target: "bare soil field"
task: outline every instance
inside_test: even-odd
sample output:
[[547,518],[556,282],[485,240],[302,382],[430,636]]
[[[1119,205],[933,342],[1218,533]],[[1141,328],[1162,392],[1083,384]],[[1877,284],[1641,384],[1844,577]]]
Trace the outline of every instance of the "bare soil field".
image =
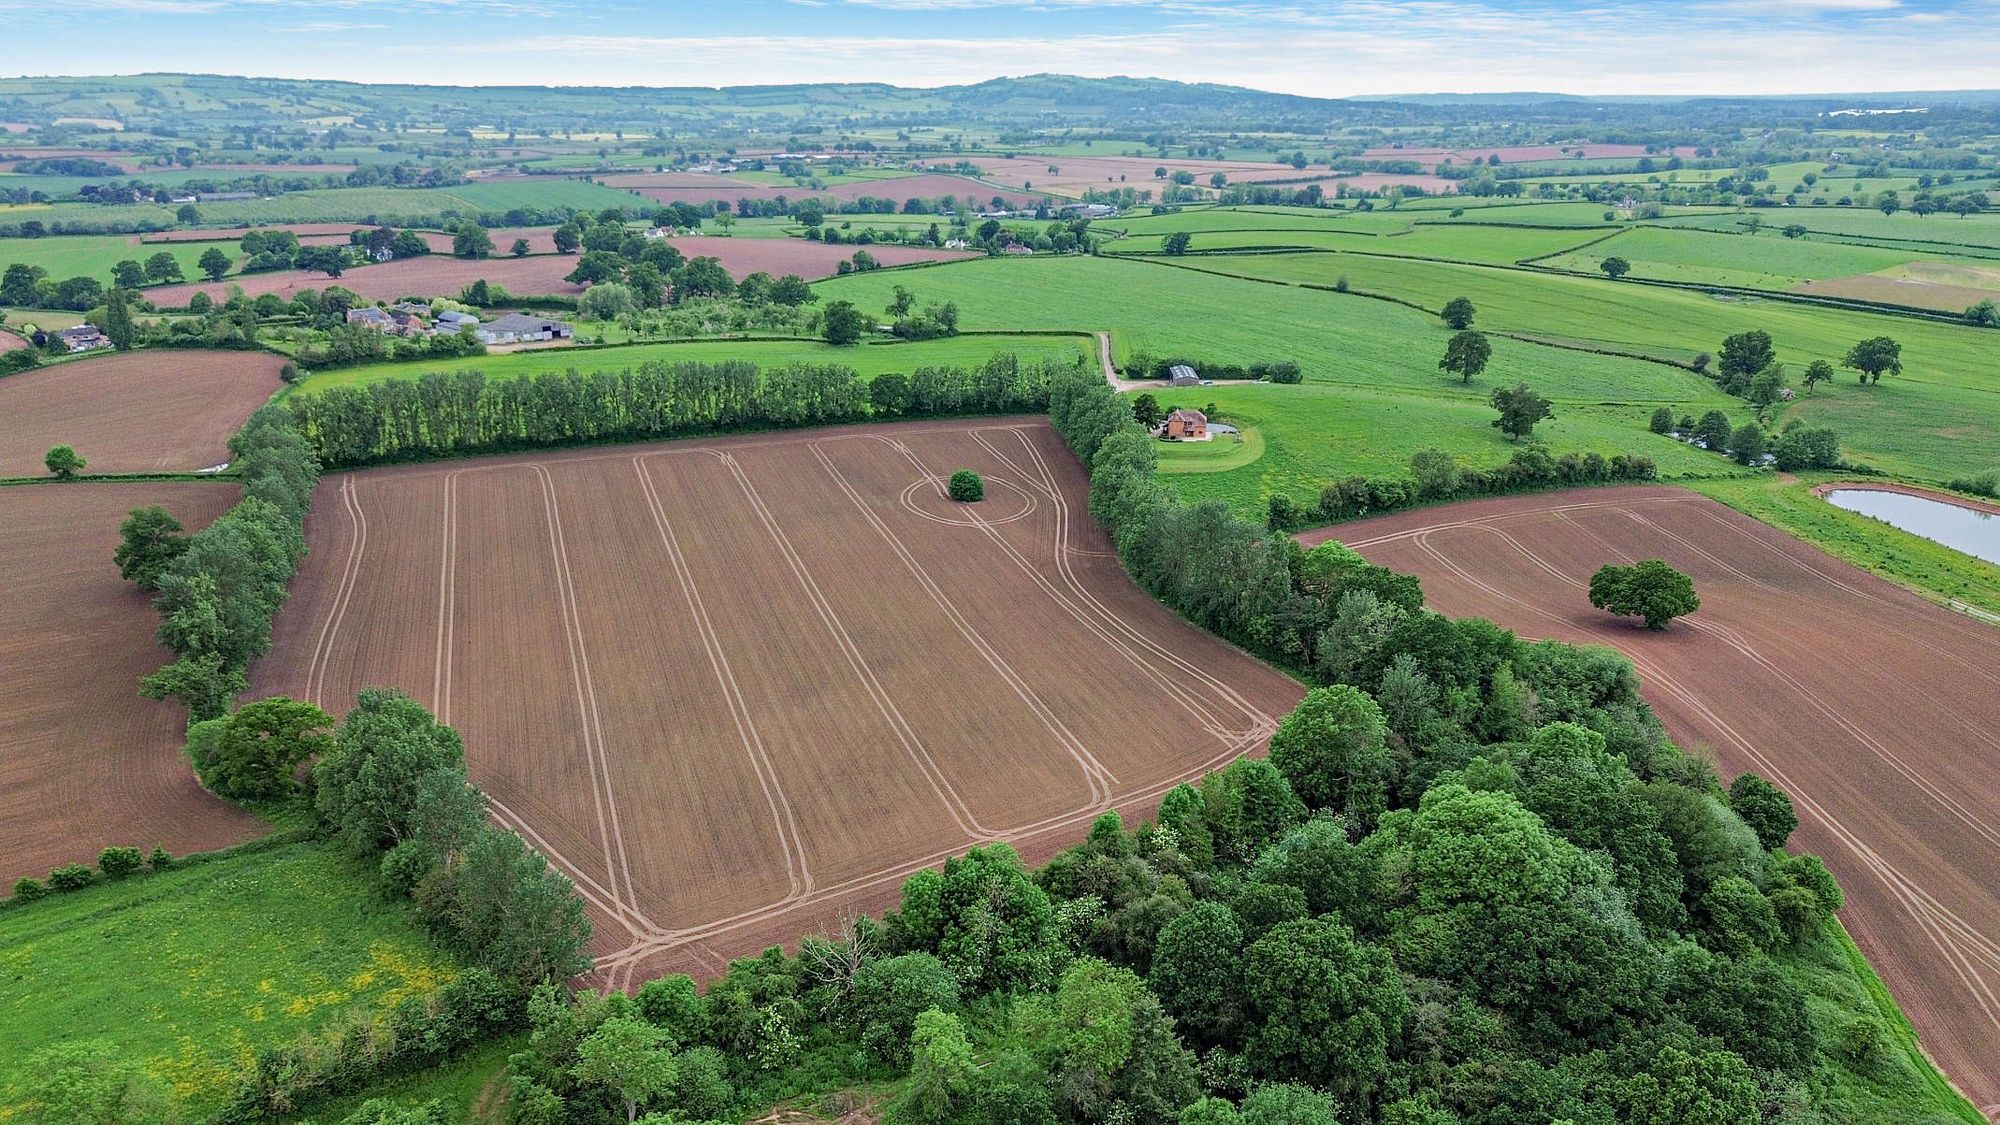
[[851,202],[863,197],[888,198],[900,202],[913,197],[929,199],[947,195],[960,198],[971,196],[985,204],[998,195],[1014,206],[1028,205],[1041,196],[1005,190],[973,179],[947,174],[930,174],[842,184],[815,191],[808,188],[751,183],[722,176],[698,177],[712,182],[705,185],[688,183],[693,177],[686,173],[635,173],[600,177],[606,186],[634,191],[645,197],[662,202],[712,203],[718,201],[789,199],[825,198]]
[[743,238],[699,235],[674,237],[671,242],[686,258],[714,257],[738,280],[757,271],[774,275],[797,274],[811,280],[834,276],[841,261],[850,260],[857,251],[864,250],[886,267],[922,262],[946,261],[985,256],[981,253],[884,244],[857,246],[847,244],[829,245],[800,238]]
[[0,568],[6,575],[6,597],[0,597],[0,683],[7,685],[0,710],[0,880],[43,875],[54,865],[92,861],[106,845],[163,846],[177,855],[237,843],[265,831],[264,823],[200,790],[181,753],[184,714],[176,705],[139,698],[136,679],[164,664],[169,655],[152,640],[157,619],[147,596],[120,578],[111,560],[123,515],[134,507],[160,503],[191,529],[207,524],[236,500],[236,487],[222,483],[117,483],[0,487]]
[[0,379],[0,476],[42,476],[44,455],[53,444],[71,444],[86,460],[88,473],[189,472],[228,460],[227,440],[248,417],[280,388],[281,357],[266,353],[161,349],[118,354],[61,363]]
[[[274,653],[251,671],[256,692],[300,696],[340,710],[366,685],[403,687],[464,733],[472,776],[493,798],[494,812],[562,865],[593,905],[600,980],[619,987],[669,970],[716,976],[727,960],[893,904],[903,877],[985,840],[1008,840],[1032,860],[1076,839],[1107,806],[1146,816],[1170,786],[1260,748],[1303,690],[1289,678],[1177,619],[1129,582],[1085,509],[1086,479],[1045,420],[1014,419],[837,428],[380,469],[325,478],[307,530],[312,553],[276,628]],[[943,477],[961,467],[986,475],[988,500],[961,506],[943,497]]]
[[288,299],[302,289],[322,290],[333,284],[344,287],[371,301],[434,296],[455,297],[469,284],[482,278],[519,296],[578,295],[585,288],[562,279],[576,267],[573,256],[538,255],[520,258],[502,256],[479,260],[433,256],[352,268],[334,279],[322,273],[290,270],[230,277],[221,282],[202,282],[145,289],[143,294],[159,308],[183,308],[196,292],[205,292],[217,302],[224,300],[231,285],[238,285],[252,298],[270,292]]
[[1792,288],[1792,292],[1821,296],[1847,297],[1959,313],[1980,301],[2000,298],[2000,269],[1950,263],[1917,261],[1882,271],[1836,278],[1810,280]]
[[[1791,792],[1802,821],[1792,845],[1824,856],[1848,893],[1842,919],[1912,1020],[1938,1065],[1981,1107],[2000,1099],[2000,835],[2000,784],[1993,765],[2000,760],[2000,630],[1936,606],[1708,499],[1665,487],[1600,489],[1470,502],[1350,523],[1306,536],[1309,543],[1336,536],[1379,564],[1422,576],[1427,602],[1448,615],[1483,615],[1528,637],[1613,645],[1632,657],[1642,676],[1644,694],[1681,746],[1714,748],[1725,777],[1753,769]],[[1657,557],[1693,576],[1703,607],[1659,633],[1591,608],[1587,580],[1599,565]]]
[[11,332],[0,330],[0,353],[15,350],[29,346],[27,340]]

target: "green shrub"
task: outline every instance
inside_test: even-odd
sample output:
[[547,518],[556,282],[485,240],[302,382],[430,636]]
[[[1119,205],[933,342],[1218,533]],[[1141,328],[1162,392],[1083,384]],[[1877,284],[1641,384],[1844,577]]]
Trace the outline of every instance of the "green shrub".
[[1673,430],[1674,418],[1671,408],[1662,406],[1656,409],[1651,416],[1649,428],[1654,434],[1665,434]]
[[172,855],[162,846],[156,845],[147,856],[147,864],[151,871],[156,873],[172,868],[174,861]]
[[122,879],[138,871],[143,864],[142,854],[137,847],[110,846],[103,849],[98,856],[98,867],[108,879]]
[[88,886],[94,881],[94,873],[89,866],[81,864],[71,864],[51,869],[48,878],[48,885],[52,890],[64,892],[78,890]]
[[34,901],[44,897],[50,893],[49,887],[39,880],[27,877],[17,879],[13,887],[13,897],[17,900],[23,902]]
[[978,502],[984,498],[983,480],[978,473],[967,469],[961,469],[953,473],[949,479],[948,492],[953,500],[964,503]]

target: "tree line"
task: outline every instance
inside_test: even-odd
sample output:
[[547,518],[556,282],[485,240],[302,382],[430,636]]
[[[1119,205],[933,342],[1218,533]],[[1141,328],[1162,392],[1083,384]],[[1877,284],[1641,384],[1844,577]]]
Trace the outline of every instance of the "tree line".
[[907,376],[889,373],[868,381],[846,366],[799,363],[764,369],[748,362],[648,362],[635,368],[489,378],[478,372],[428,373],[414,380],[390,380],[290,397],[283,406],[291,423],[323,462],[335,467],[523,448],[671,437],[749,428],[802,426],[899,416],[999,413],[1040,410],[1047,404],[1051,380],[1068,367],[1056,361],[1025,362],[1003,353],[976,367],[924,367]]
[[269,651],[272,620],[289,595],[288,583],[304,553],[303,523],[319,473],[319,461],[280,407],[260,409],[229,442],[233,465],[242,476],[242,499],[214,522],[189,536],[181,536],[179,524],[159,508],[135,510],[124,522],[117,557],[122,574],[154,593],[161,621],[156,636],[175,656],[171,663],[141,680],[141,692],[150,698],[179,700],[195,721],[224,715],[234,698],[248,688],[244,672],[251,661]]

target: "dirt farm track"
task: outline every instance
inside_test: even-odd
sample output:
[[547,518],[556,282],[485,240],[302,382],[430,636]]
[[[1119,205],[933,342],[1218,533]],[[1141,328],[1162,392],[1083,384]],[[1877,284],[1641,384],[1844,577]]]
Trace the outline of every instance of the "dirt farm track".
[[[1128,581],[1085,509],[1085,478],[1044,419],[1022,419],[841,428],[379,469],[323,479],[307,531],[312,554],[277,625],[274,652],[251,671],[255,690],[313,699],[338,712],[366,685],[403,687],[464,733],[472,776],[492,796],[494,812],[568,870],[593,907],[601,980],[617,986],[672,970],[714,977],[728,959],[892,905],[902,877],[984,840],[1007,839],[1032,860],[1076,839],[1103,808],[1149,811],[1166,789],[1257,747],[1303,692],[1297,683],[1175,618]],[[962,467],[986,476],[987,500],[967,507],[942,496],[943,477]]]
[[239,842],[268,830],[267,824],[201,791],[181,753],[184,714],[177,705],[141,699],[136,679],[164,664],[171,654],[151,641],[157,618],[146,595],[123,580],[111,560],[121,519],[133,507],[160,503],[190,528],[203,526],[235,502],[239,489],[228,483],[120,482],[0,487],[0,567],[6,574],[0,600],[0,686],[7,704],[0,728],[0,880],[43,875],[54,865],[92,861],[104,845],[164,846],[177,855]]
[[[1754,769],[1792,792],[1802,823],[1792,845],[1824,856],[1848,893],[1842,919],[1907,1012],[1939,1066],[1991,1117],[2000,1111],[2000,813],[2000,630],[1933,605],[1703,497],[1670,488],[1617,488],[1479,501],[1361,521],[1310,535],[1309,542],[1336,536],[1381,565],[1422,576],[1428,603],[1447,615],[1483,615],[1526,636],[1615,645],[1634,658],[1646,696],[1681,745],[1714,747],[1725,776]],[[1693,577],[1703,607],[1660,634],[1590,608],[1584,589],[1597,566],[1660,557]]]

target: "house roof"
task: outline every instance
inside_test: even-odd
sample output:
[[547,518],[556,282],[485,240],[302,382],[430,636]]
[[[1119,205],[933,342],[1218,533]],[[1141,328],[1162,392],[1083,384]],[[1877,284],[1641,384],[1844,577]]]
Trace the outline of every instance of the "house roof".
[[93,325],[85,324],[58,330],[56,336],[66,339],[75,338],[88,338],[101,335],[100,329]]
[[554,318],[533,316],[515,311],[502,316],[482,326],[485,330],[502,333],[527,333],[540,332],[547,328],[566,329],[568,325]]
[[1180,421],[1184,423],[1197,423],[1206,424],[1207,420],[1205,414],[1198,410],[1183,408],[1172,411],[1168,416],[1168,421]]

